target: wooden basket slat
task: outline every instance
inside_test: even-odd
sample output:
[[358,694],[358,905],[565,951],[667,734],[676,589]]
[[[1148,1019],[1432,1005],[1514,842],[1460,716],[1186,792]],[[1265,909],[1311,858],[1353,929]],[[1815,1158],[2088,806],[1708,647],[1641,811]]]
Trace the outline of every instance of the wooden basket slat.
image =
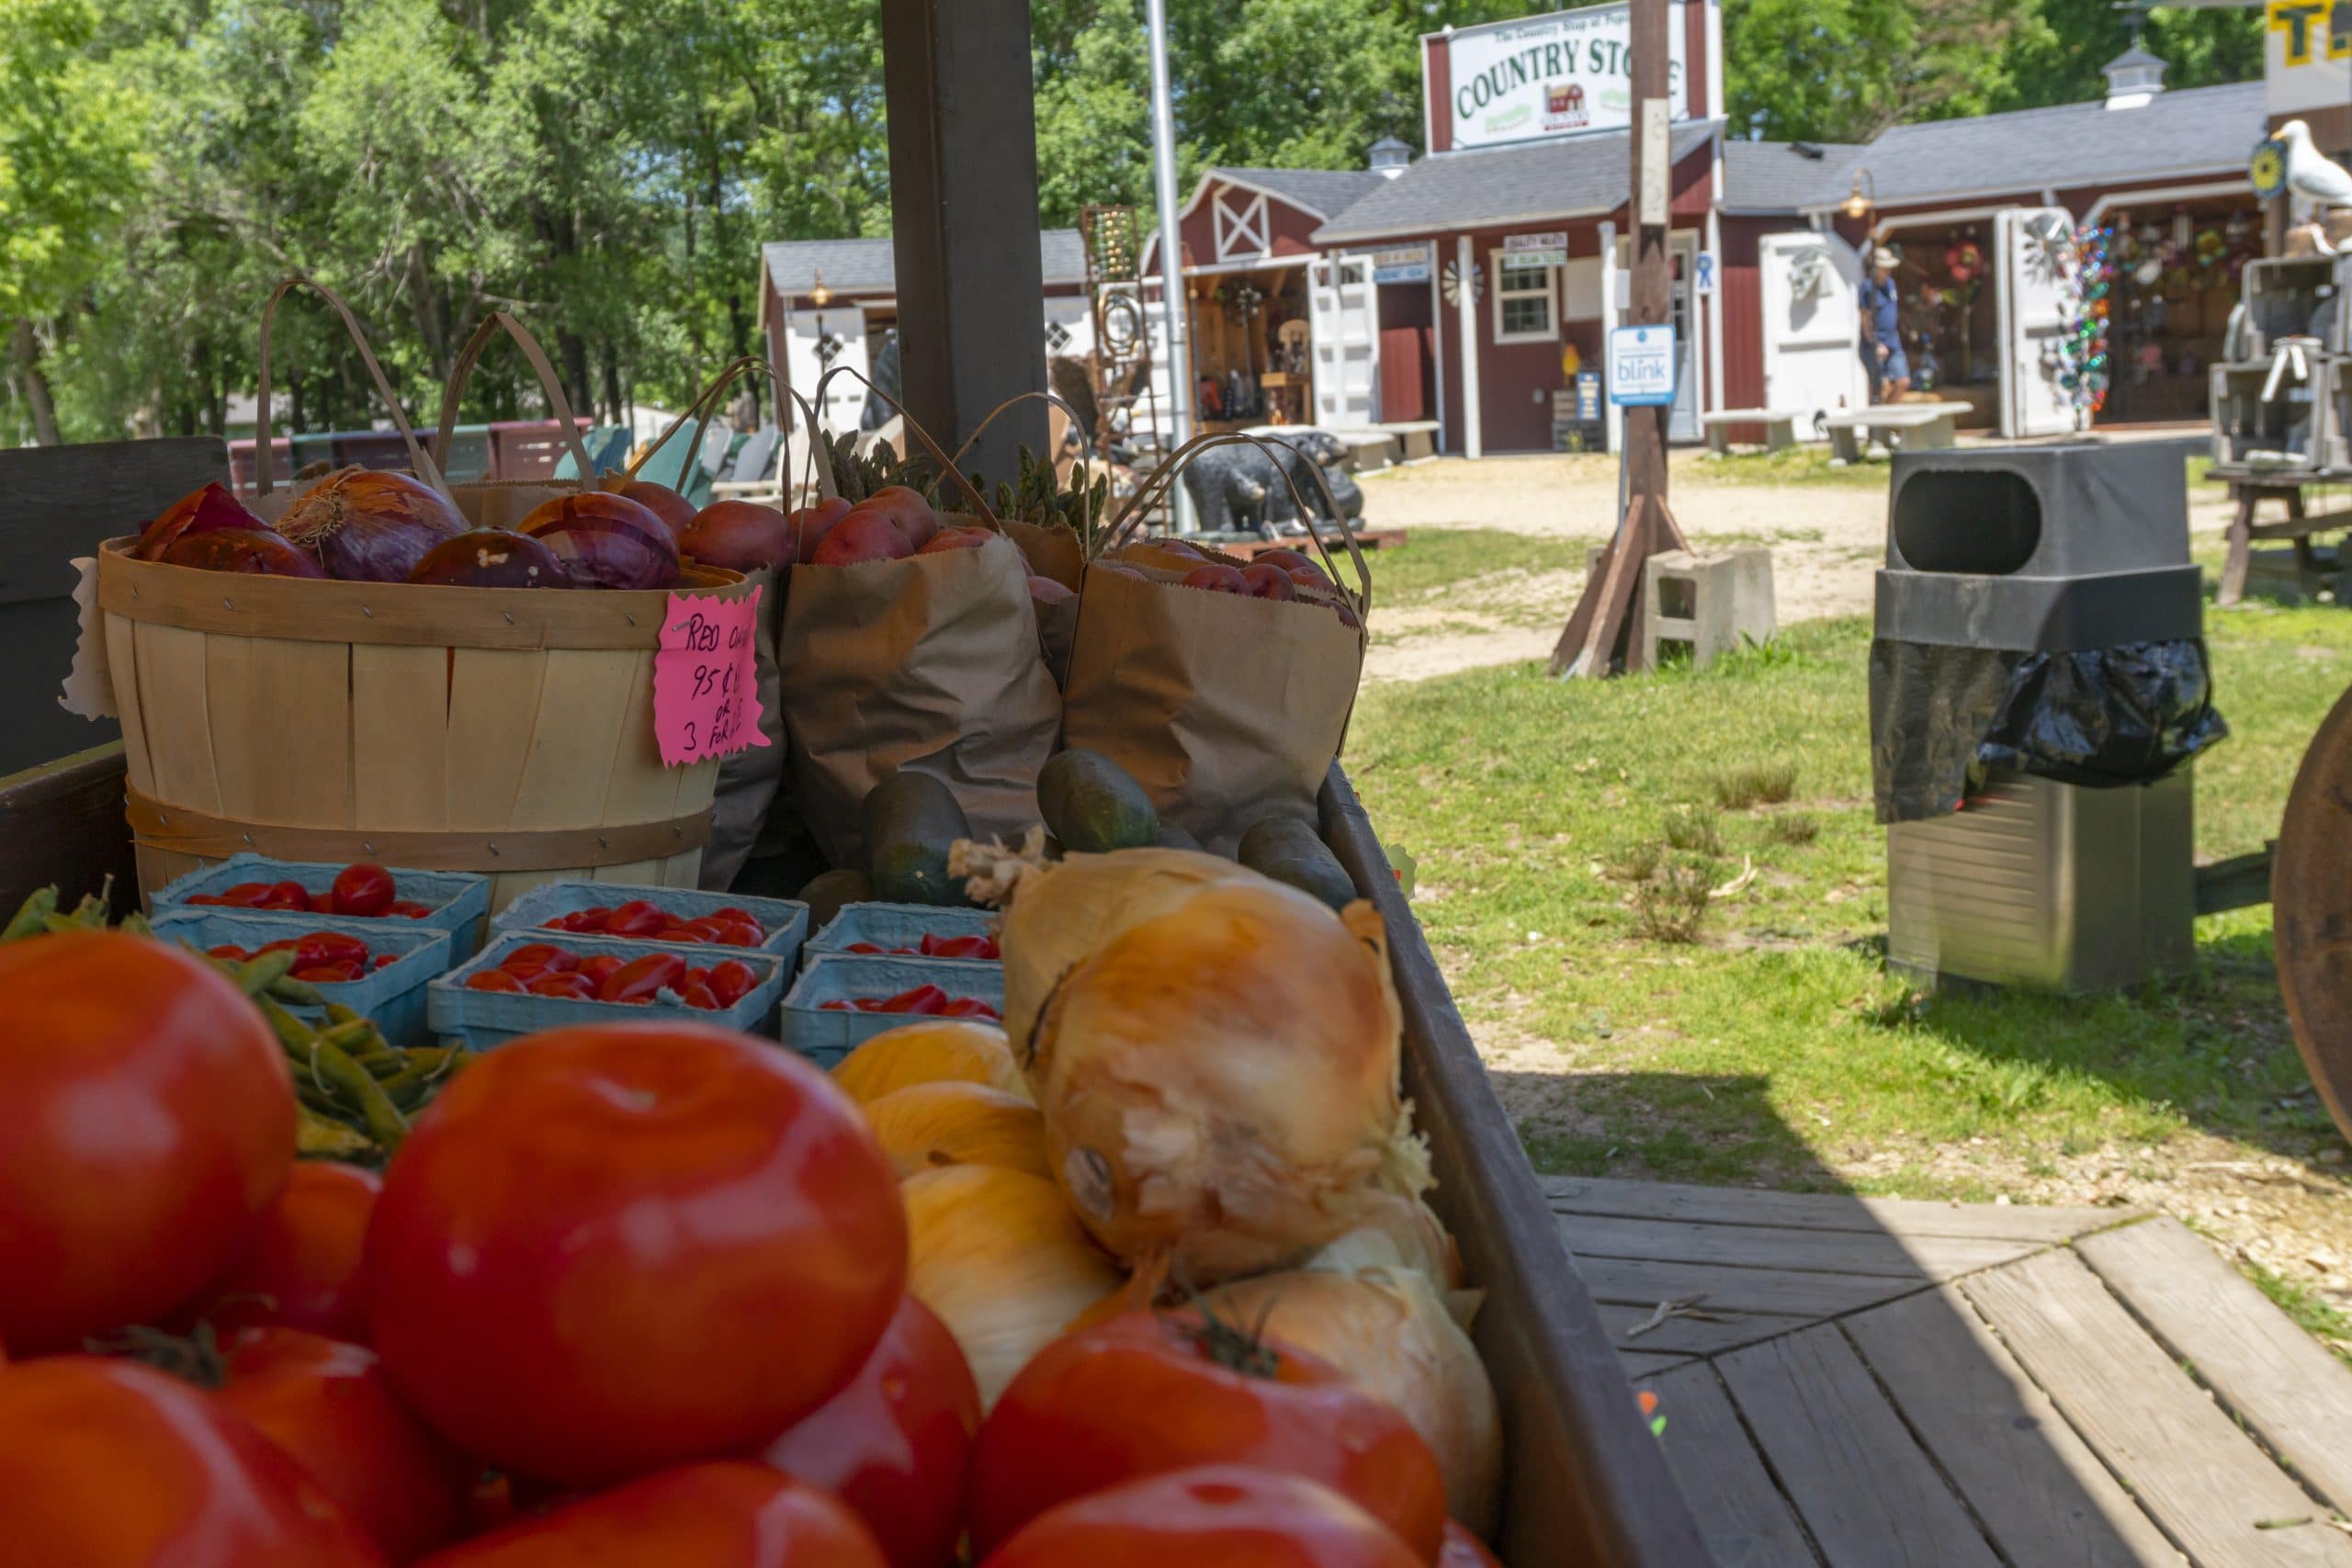
[[206,633],[144,622],[136,628],[135,649],[141,699],[142,723],[157,797],[214,815],[220,813],[220,798],[210,731],[207,685]]
[[631,679],[642,661],[631,649],[560,649],[548,652],[512,821],[518,827],[571,827],[603,823],[609,783],[617,766],[616,750],[625,728],[624,715],[639,707],[650,708],[651,691],[635,689]]
[[553,882],[574,879],[577,874],[570,869],[530,872],[501,873],[492,876],[490,887],[490,911],[497,914],[516,898],[535,888]]
[[152,795],[155,786],[150,760],[151,750],[144,729],[136,648],[136,623],[108,615],[103,623],[112,686],[125,742],[126,772],[130,786]]
[[207,637],[207,690],[222,815],[254,822],[337,828],[354,826],[349,645],[269,637],[236,637],[215,634]]
[[446,782],[449,823],[452,828],[501,828],[508,825],[514,811],[547,660],[546,652],[457,648],[449,678]]
[[702,851],[698,850],[672,856],[662,863],[659,884],[665,886],[689,888],[698,886]]
[[[662,766],[650,700],[627,713],[616,743],[614,769],[607,786],[604,813],[607,820],[654,818],[680,814],[693,807],[685,803],[684,787],[688,776],[707,773],[709,789],[715,789],[717,768],[673,770]],[[687,857],[670,857],[618,863],[598,869],[596,879],[619,884],[667,886],[694,886],[694,873],[684,882],[672,882],[666,866],[671,859],[690,858],[697,873],[701,855],[698,850]],[[645,651],[634,678],[650,685],[652,674],[652,654]]]
[[437,829],[450,826],[447,773],[450,649],[445,648],[355,644],[351,648],[354,806],[356,822],[400,829]]

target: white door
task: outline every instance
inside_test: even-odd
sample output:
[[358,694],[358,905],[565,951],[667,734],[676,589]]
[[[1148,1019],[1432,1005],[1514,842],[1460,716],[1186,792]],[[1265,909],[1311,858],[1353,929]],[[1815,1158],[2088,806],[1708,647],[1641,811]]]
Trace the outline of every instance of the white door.
[[2064,386],[2064,345],[2077,299],[2075,223],[2063,209],[2005,209],[1995,215],[1995,239],[1999,256],[1996,276],[2001,359],[2001,434],[2014,437],[2074,432],[2084,424],[2072,394]]
[[1315,258],[1309,265],[1314,422],[1327,428],[1363,428],[1375,423],[1377,406],[1377,300],[1369,257],[1339,255]]
[[1817,433],[1812,422],[1818,416],[1860,406],[1868,401],[1868,373],[1860,355],[1860,288],[1862,266],[1854,250],[1833,236],[1810,231],[1767,234],[1759,240],[1760,301],[1763,317],[1764,408],[1798,413],[1806,434]]

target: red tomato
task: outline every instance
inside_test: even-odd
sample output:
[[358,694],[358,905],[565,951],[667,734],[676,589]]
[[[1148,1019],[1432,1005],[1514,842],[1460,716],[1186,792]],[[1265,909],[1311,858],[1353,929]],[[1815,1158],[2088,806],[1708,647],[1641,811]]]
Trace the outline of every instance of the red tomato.
[[269,886],[257,907],[311,912],[311,893],[299,883],[291,880],[283,880]]
[[756,926],[760,923],[755,916],[741,908],[729,906],[713,912],[713,918],[725,921],[749,924]]
[[1436,1557],[1447,1516],[1442,1477],[1426,1443],[1402,1416],[1315,1357],[1186,1312],[1144,1310],[1067,1335],[1036,1355],[1006,1389],[979,1433],[975,1457],[971,1527],[977,1550],[990,1551],[1037,1515],[1065,1500],[1142,1476],[1204,1464],[1231,1464],[1304,1476],[1339,1490],[1396,1532],[1425,1563]]
[[848,944],[844,950],[847,953],[876,955],[885,953],[887,950],[876,943],[861,942]]
[[188,1318],[209,1320],[220,1335],[263,1325],[282,1325],[348,1341],[364,1338],[366,1318],[358,1289],[364,1235],[381,1181],[373,1172],[333,1161],[296,1161],[278,1199],[262,1217],[240,1261],[214,1283]]
[[999,957],[996,944],[985,935],[967,935],[944,938],[934,933],[926,933],[922,939],[920,951],[923,955],[952,959],[991,960]]
[[369,966],[371,970],[380,970],[396,962],[401,955],[396,953],[385,953],[375,956]]
[[220,944],[207,949],[208,956],[218,959],[243,962],[249,961],[252,956],[245,949],[232,944]]
[[577,932],[604,931],[610,910],[608,907],[595,906],[559,917],[543,923],[546,928],[561,929]]
[[290,972],[290,978],[311,984],[349,982],[359,977],[360,970],[358,965],[347,962],[300,967]]
[[1475,1534],[1457,1521],[1448,1519],[1442,1543],[1435,1568],[1500,1568],[1498,1562]]
[[551,971],[539,974],[526,983],[525,989],[530,995],[574,999],[594,999],[598,994],[595,985],[585,976],[572,971]]
[[308,907],[311,912],[320,914],[334,914],[338,912],[331,892],[310,894]]
[[524,983],[514,975],[503,969],[491,969],[474,972],[464,982],[464,987],[480,991],[520,994],[525,990]]
[[975,998],[963,997],[951,999],[938,1009],[938,1016],[956,1018],[971,1018],[990,1021],[1000,1020],[1001,1015],[997,1009],[985,1001]]
[[983,1413],[978,1391],[962,1352],[945,1325],[910,1294],[902,1298],[886,1333],[852,1382],[764,1450],[763,1461],[839,1495],[873,1529],[892,1568],[951,1568],[961,1534],[971,1442]]
[[587,978],[592,984],[600,988],[606,980],[622,967],[626,961],[615,954],[598,953],[582,959],[576,973]]
[[368,918],[381,915],[390,908],[397,895],[391,873],[378,865],[359,862],[346,866],[334,876],[329,893],[335,913]]
[[14,1366],[0,1375],[0,1517],[6,1523],[6,1554],[11,1562],[89,1568],[141,1568],[168,1563],[234,1564],[236,1568],[383,1568],[384,1559],[364,1534],[290,1457],[211,1395],[136,1363],[83,1356],[61,1356]]
[[573,1027],[527,1036],[486,1054],[449,1081],[390,1164],[366,1243],[372,1338],[398,1388],[442,1433],[492,1465],[571,1485],[598,1484],[710,1452],[742,1451],[822,1404],[852,1376],[885,1330],[904,1285],[906,1224],[893,1173],[854,1104],[817,1068],[744,1035],[702,1024],[666,1022]]
[[85,1337],[169,1314],[230,1266],[286,1181],[295,1145],[296,1103],[287,1062],[261,1013],[207,960],[178,946],[113,931],[57,933],[0,948],[0,1061],[8,1065],[0,1111],[0,1340],[25,1355],[76,1347]]
[[759,1464],[722,1461],[667,1471],[514,1523],[434,1555],[418,1568],[889,1568],[869,1534],[848,1507],[812,1486]]
[[758,986],[758,975],[747,964],[730,958],[711,965],[704,980],[722,1006],[731,1006]]
[[707,984],[698,981],[684,983],[678,990],[681,1000],[688,1007],[704,1010],[718,1010],[721,1004]]
[[467,1464],[397,1400],[374,1354],[361,1347],[288,1328],[252,1328],[238,1334],[224,1352],[225,1381],[217,1396],[285,1451],[376,1543],[392,1562],[407,1562],[459,1532],[472,1480]]
[[647,954],[627,962],[598,987],[597,998],[608,1002],[650,1001],[662,987],[675,988],[682,981],[686,965],[682,956],[665,953]]
[[206,894],[188,895],[184,901],[187,906],[201,906],[211,907],[227,905],[230,901],[221,896]]
[[704,916],[684,922],[676,929],[693,933],[689,940],[699,941],[713,941],[730,922],[714,916]]
[[395,899],[385,911],[386,915],[414,919],[424,919],[434,912],[429,907],[413,900]]
[[1423,1562],[1392,1530],[1346,1496],[1302,1477],[1236,1464],[1195,1468],[1136,1480],[1062,1504],[1039,1517],[981,1562],[983,1568],[1416,1568]]
[[935,985],[924,984],[885,998],[876,1010],[897,1013],[933,1015],[939,1013],[948,1000],[946,993]]
[[303,940],[307,946],[326,962],[343,962],[366,963],[370,951],[365,942],[345,932],[321,931],[307,934]]
[[650,937],[664,930],[670,922],[668,913],[646,900],[631,900],[611,909],[604,929],[616,936]]
[[258,882],[247,882],[231,886],[221,891],[216,901],[234,907],[257,908],[271,895],[271,885]]
[[580,962],[578,956],[550,943],[525,943],[514,948],[502,959],[500,966],[513,971],[524,968],[568,971],[577,968]]
[[756,921],[739,921],[728,923],[716,939],[720,944],[742,947],[758,947],[765,941],[765,931]]

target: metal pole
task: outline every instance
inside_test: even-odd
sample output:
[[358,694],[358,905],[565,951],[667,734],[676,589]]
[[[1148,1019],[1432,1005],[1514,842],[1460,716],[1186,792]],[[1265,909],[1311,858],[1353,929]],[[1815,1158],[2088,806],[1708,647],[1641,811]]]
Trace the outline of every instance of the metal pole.
[[[1191,435],[1193,389],[1183,283],[1167,26],[1164,0],[1148,0],[1148,26],[1150,57],[1156,197],[1159,231],[1165,352],[1171,394],[1162,457],[1182,445]],[[1169,498],[1177,532],[1187,534],[1198,531],[1188,494],[1181,482],[1170,488]]]

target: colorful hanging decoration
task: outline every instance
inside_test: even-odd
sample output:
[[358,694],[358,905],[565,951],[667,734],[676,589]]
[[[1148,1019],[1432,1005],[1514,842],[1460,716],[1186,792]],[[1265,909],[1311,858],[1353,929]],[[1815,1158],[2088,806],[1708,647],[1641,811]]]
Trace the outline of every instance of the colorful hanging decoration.
[[1962,240],[1948,246],[1944,254],[1946,269],[1954,283],[1965,284],[1981,273],[1984,266],[1984,258],[1980,248],[1974,242]]
[[2068,295],[2055,379],[2078,411],[2091,417],[2103,411],[2111,380],[2109,330],[2116,264],[2110,253],[2116,233],[2112,225],[2101,224],[2079,230],[2071,264],[2060,266],[2059,275]]

